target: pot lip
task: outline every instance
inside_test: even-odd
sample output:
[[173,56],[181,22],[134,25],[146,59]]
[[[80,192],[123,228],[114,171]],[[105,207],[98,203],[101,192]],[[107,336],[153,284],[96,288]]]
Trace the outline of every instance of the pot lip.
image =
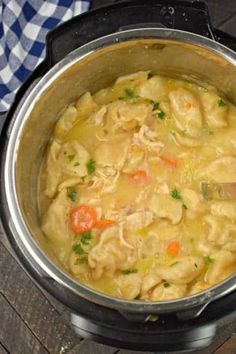
[[18,203],[15,180],[16,180],[15,166],[18,148],[20,143],[20,138],[25,124],[34,106],[51,84],[66,70],[77,62],[82,60],[99,49],[126,41],[151,39],[182,42],[198,46],[213,52],[223,57],[232,64],[236,66],[236,53],[230,49],[220,44],[202,36],[187,32],[178,30],[157,28],[142,28],[123,31],[108,35],[97,39],[73,51],[48,71],[37,83],[23,103],[10,127],[9,139],[7,143],[5,159],[3,163],[4,172],[4,184],[3,188],[10,216],[9,225],[14,238],[25,256],[29,259],[32,266],[36,263],[43,275],[51,277],[66,289],[83,298],[97,304],[114,309],[125,311],[133,311],[142,313],[155,312],[163,313],[186,310],[196,306],[203,305],[224,296],[236,289],[236,275],[233,275],[229,278],[206,290],[191,296],[167,301],[150,302],[118,299],[99,292],[75,281],[55,265],[40,248],[32,236],[25,222]]

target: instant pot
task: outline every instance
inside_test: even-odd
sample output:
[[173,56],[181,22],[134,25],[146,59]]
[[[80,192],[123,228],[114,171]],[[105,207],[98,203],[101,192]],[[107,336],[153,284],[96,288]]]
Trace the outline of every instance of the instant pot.
[[42,159],[59,113],[68,103],[76,100],[80,95],[88,90],[93,93],[102,88],[110,85],[119,76],[141,70],[151,70],[151,72],[189,80],[193,82],[216,86],[222,95],[236,104],[236,42],[234,38],[212,28],[210,22],[206,3],[199,1],[187,1],[136,0],[124,2],[118,2],[111,6],[98,9],[74,18],[51,32],[47,38],[47,53],[46,58],[23,85],[17,95],[15,101],[7,115],[1,135],[1,217],[5,232],[16,254],[26,270],[38,285],[46,290],[70,309],[72,326],[79,335],[113,346],[145,351],[189,351],[204,348],[214,340],[219,326],[236,318],[236,275],[232,276],[211,288],[192,296],[171,301],[157,302],[128,301],[107,296],[74,281],[58,264],[41,230],[37,202],[37,180]]

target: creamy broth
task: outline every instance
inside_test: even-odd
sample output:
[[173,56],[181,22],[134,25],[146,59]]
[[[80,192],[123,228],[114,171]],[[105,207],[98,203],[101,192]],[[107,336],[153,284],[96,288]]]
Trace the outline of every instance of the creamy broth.
[[236,271],[236,200],[204,200],[200,187],[202,181],[215,182],[236,182],[236,108],[220,96],[214,88],[206,89],[188,82],[154,75],[144,71],[118,78],[112,87],[103,89],[93,95],[87,92],[75,103],[66,108],[58,121],[42,168],[39,196],[43,230],[63,268],[80,282],[103,293],[125,299],[138,299],[150,301],[167,300],[190,295],[206,289],[223,280]]

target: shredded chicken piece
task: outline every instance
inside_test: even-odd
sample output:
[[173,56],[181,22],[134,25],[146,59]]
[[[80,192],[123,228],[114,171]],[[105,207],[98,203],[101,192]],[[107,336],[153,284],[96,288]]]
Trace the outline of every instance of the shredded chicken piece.
[[89,121],[91,124],[100,125],[103,123],[105,115],[107,112],[107,108],[106,106],[102,106],[98,111],[91,114],[89,118]]
[[144,125],[143,124],[138,133],[135,133],[133,137],[133,144],[139,146],[140,146],[144,145],[147,149],[148,151],[157,153],[158,154],[159,154],[164,146],[164,144],[160,141],[158,140],[157,133],[151,130],[148,126]]
[[119,237],[121,244],[122,245],[128,248],[132,249],[135,248],[124,239],[124,223],[125,222],[119,224]]
[[132,230],[141,229],[146,227],[152,223],[154,219],[154,215],[151,211],[147,210],[140,210],[142,211],[138,211],[132,214],[127,216],[125,220],[125,228],[132,231]]
[[115,191],[117,187],[117,182],[119,178],[120,174],[120,173],[118,170],[115,175],[108,175],[104,174],[100,169],[95,176],[93,176],[90,182],[90,186],[88,188],[95,191],[100,191],[101,194],[107,193],[111,193]]

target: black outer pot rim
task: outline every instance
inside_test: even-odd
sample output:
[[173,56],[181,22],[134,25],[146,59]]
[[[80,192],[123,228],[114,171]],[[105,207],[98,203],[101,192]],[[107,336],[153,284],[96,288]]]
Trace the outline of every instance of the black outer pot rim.
[[[1,198],[3,206],[1,209],[3,224],[10,241],[21,261],[34,278],[38,278],[34,275],[37,274],[45,281],[40,281],[46,289],[62,302],[66,304],[69,299],[70,295],[82,298],[98,305],[125,312],[150,313],[168,313],[187,310],[197,306],[204,308],[209,303],[235,290],[236,284],[235,275],[211,288],[192,296],[163,302],[155,302],[131,301],[114,298],[103,294],[78,283],[56,267],[39,248],[34,240],[30,235],[19,209],[17,198],[13,201],[8,199],[12,192],[16,196],[16,190],[9,188],[8,179],[11,173],[15,178],[15,171],[12,165],[12,159],[8,159],[17,147],[18,141],[9,150],[9,145],[12,144],[13,135],[19,128],[19,115],[24,113],[24,108],[32,97],[33,93],[43,87],[46,80],[50,85],[50,75],[55,80],[61,72],[60,69],[64,66],[67,68],[76,61],[96,50],[107,45],[113,44],[118,40],[137,39],[141,34],[143,38],[153,38],[153,32],[166,33],[166,39],[175,40],[181,40],[206,47],[223,55],[232,61],[232,54],[235,56],[234,52],[223,46],[201,36],[182,31],[167,29],[152,29],[139,29],[124,31],[113,34],[100,38],[89,43],[74,51],[56,65],[40,80],[29,94],[27,98],[24,97],[11,121],[4,127],[2,143],[1,176],[2,181],[1,186]],[[12,212],[16,206],[21,219],[17,220]],[[53,284],[53,288],[57,288],[56,292],[47,283]],[[68,62],[69,57],[73,61]],[[57,77],[53,76],[57,72]],[[24,230],[24,232],[19,232],[19,230]]]

